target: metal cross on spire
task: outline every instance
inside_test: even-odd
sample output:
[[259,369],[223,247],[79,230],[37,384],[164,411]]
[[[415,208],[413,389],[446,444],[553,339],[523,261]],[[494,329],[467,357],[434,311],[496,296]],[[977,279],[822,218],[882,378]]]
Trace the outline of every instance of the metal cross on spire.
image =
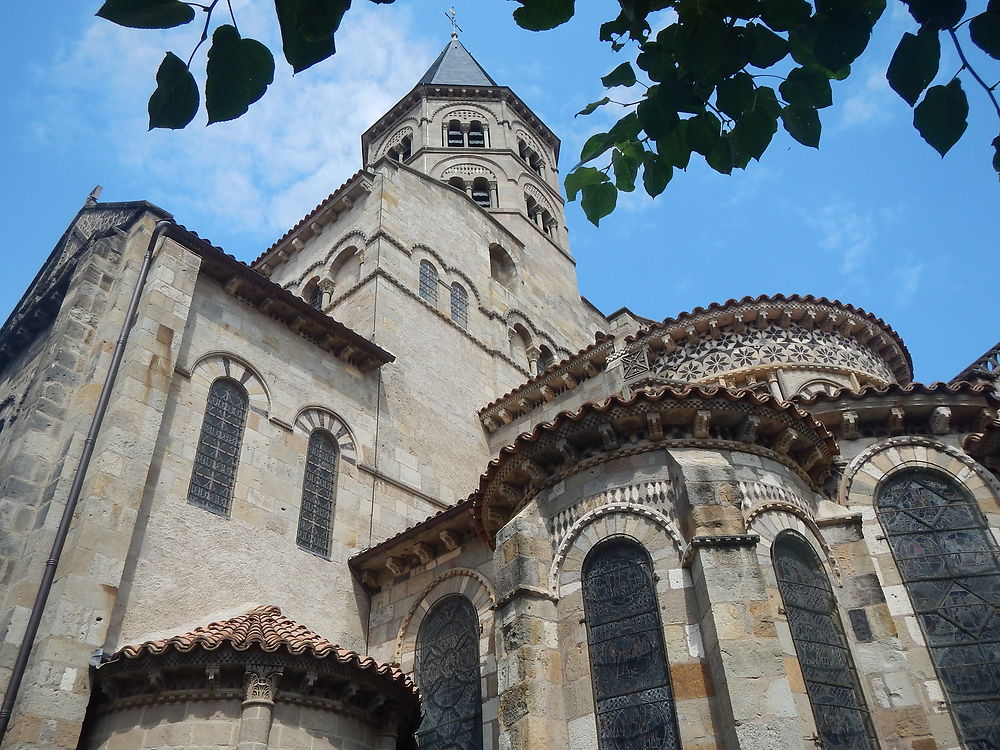
[[458,37],[458,32],[462,32],[463,30],[458,24],[456,18],[456,12],[454,6],[444,13],[451,23],[452,29],[451,35],[454,39]]

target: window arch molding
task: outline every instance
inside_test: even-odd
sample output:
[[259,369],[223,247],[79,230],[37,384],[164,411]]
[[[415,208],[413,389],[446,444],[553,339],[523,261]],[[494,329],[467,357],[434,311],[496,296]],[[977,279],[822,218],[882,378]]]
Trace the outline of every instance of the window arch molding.
[[299,436],[307,440],[314,430],[320,429],[330,433],[334,438],[338,447],[340,459],[353,465],[357,465],[357,442],[351,429],[345,421],[333,411],[321,406],[306,406],[299,411],[293,423],[293,430]]
[[788,503],[775,502],[759,506],[746,515],[746,523],[748,530],[759,535],[761,540],[757,547],[758,560],[765,568],[771,564],[771,546],[782,533],[793,532],[807,539],[816,553],[827,568],[828,577],[839,588],[842,584],[842,572],[814,519],[798,506]]
[[434,605],[447,596],[458,594],[466,596],[471,602],[477,613],[480,625],[480,661],[482,666],[488,654],[492,652],[492,642],[494,627],[494,609],[496,602],[495,591],[487,580],[476,571],[464,568],[454,568],[434,578],[423,591],[402,620],[397,635],[395,649],[395,661],[405,673],[412,674],[415,666],[416,640],[423,620]]
[[876,488],[879,484],[897,472],[910,468],[936,468],[967,488],[981,505],[1000,504],[1000,482],[988,470],[962,451],[932,438],[920,436],[902,436],[885,440],[871,446],[853,459],[846,468],[838,484],[837,500],[840,505],[873,505]]
[[628,528],[633,532],[627,537],[647,550],[657,550],[663,547],[665,540],[675,548],[678,564],[686,546],[686,542],[675,519],[655,508],[637,503],[613,502],[595,508],[581,516],[565,533],[556,550],[550,570],[548,583],[552,595],[558,599],[562,594],[563,586],[575,587],[581,579],[584,559],[596,545],[619,534],[618,528]]
[[270,398],[269,391],[260,375],[246,362],[237,356],[227,352],[209,352],[198,358],[191,370],[192,394],[195,398],[207,399],[208,392],[213,382],[219,378],[229,378],[242,385],[248,398],[249,409],[266,417],[270,412]]

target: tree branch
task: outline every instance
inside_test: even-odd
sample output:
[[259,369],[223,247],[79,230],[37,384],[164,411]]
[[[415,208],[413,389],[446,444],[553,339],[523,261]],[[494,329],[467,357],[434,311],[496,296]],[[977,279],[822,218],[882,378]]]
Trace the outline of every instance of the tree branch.
[[972,67],[969,63],[965,55],[954,29],[948,29],[948,32],[951,37],[957,52],[963,64],[964,69],[968,70],[970,74],[979,85],[983,88],[993,105],[999,119],[1000,117],[1000,106],[992,88],[985,83],[985,82]]

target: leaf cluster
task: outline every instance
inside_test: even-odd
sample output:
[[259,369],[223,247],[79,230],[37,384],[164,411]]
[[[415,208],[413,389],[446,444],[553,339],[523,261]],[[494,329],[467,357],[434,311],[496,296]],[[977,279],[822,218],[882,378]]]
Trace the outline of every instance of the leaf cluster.
[[[585,214],[595,225],[615,208],[618,192],[634,191],[641,171],[643,189],[654,197],[664,190],[677,169],[686,169],[692,158],[701,158],[715,170],[727,175],[762,157],[780,126],[797,142],[817,149],[822,135],[821,111],[833,104],[832,82],[847,79],[853,63],[867,50],[874,26],[886,9],[886,0],[619,0],[620,15],[602,26],[599,35],[617,51],[634,48],[634,61],[623,62],[601,80],[606,88],[637,93],[626,102],[613,99],[614,91],[577,113],[588,116],[609,104],[624,105],[627,113],[608,131],[594,135],[584,144],[579,163],[566,178],[567,196],[573,201],[579,193]],[[990,0],[987,10],[964,23],[966,0],[903,0],[920,27],[916,34],[904,34],[887,74],[890,84],[914,109],[914,125],[924,139],[944,155],[965,132],[969,106],[958,75],[939,86],[930,86],[939,72],[941,35],[951,36],[962,54],[955,31],[966,22],[973,42],[990,56],[997,59],[1000,40],[1000,0]],[[570,0],[518,0],[532,10],[533,28],[550,28],[573,14]],[[649,23],[652,13],[671,10],[675,20],[654,36]],[[996,100],[962,55],[963,65]],[[601,158],[603,168],[588,165]],[[993,164],[1000,172],[1000,155]]]
[[[168,29],[194,22],[199,11],[204,15],[204,24],[198,41],[186,62],[171,51],[166,53],[156,74],[156,85],[148,104],[149,128],[183,128],[193,120],[200,107],[201,93],[190,67],[199,48],[209,39],[213,13],[221,0],[212,0],[207,4],[180,0],[106,0],[96,14],[121,26],[143,29]],[[209,124],[238,118],[263,96],[274,77],[275,63],[273,54],[264,43],[240,35],[230,0],[225,0],[231,23],[216,25],[207,52],[204,98]],[[345,14],[351,8],[351,0],[274,0],[276,17],[280,29],[284,58],[296,74],[335,54],[335,35]],[[371,0],[384,5],[394,0]]]

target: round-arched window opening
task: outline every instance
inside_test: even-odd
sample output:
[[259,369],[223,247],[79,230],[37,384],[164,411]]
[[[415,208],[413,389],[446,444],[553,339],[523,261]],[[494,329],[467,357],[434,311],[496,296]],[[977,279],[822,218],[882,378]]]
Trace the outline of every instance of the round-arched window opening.
[[512,258],[502,247],[496,244],[493,244],[489,246],[491,277],[506,287],[510,287],[516,279],[517,275],[516,267]]
[[487,208],[491,206],[491,192],[489,183],[484,177],[476,177],[472,184],[472,197],[475,202],[482,207]]
[[464,135],[462,130],[461,123],[457,120],[453,120],[448,123],[447,130],[447,143],[448,147],[460,148],[464,146]]
[[468,147],[481,148],[485,147],[485,135],[482,123],[478,121],[472,121],[470,124],[468,134]]
[[458,176],[454,176],[448,180],[448,184],[455,188],[464,192],[466,189],[466,184],[464,179]]

